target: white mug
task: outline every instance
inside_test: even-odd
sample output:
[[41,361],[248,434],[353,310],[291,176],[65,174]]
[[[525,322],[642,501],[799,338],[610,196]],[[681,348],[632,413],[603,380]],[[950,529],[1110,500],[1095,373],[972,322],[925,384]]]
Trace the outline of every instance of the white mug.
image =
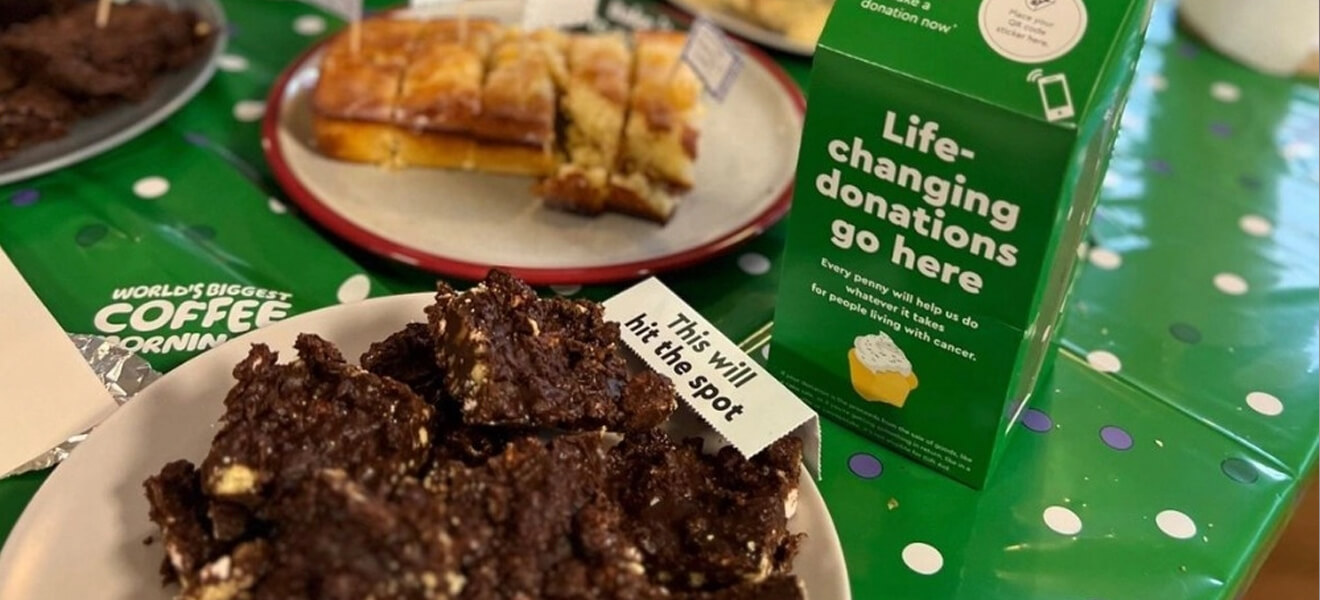
[[1277,75],[1291,75],[1296,73],[1320,41],[1320,0],[1180,0],[1179,9],[1184,22],[1205,39],[1206,43],[1233,59],[1262,72]]

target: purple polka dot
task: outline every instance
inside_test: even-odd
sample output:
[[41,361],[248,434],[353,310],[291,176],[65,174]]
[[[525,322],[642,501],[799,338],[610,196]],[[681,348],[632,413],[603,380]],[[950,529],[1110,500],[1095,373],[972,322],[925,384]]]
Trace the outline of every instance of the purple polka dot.
[[1148,168],[1154,172],[1161,174],[1167,174],[1171,172],[1171,167],[1167,162],[1161,159],[1151,159],[1148,163]]
[[849,458],[848,465],[853,474],[864,479],[873,479],[879,477],[883,471],[883,464],[874,456],[867,453],[856,453]]
[[1194,44],[1185,42],[1179,45],[1178,52],[1183,58],[1193,58],[1200,54],[1200,49]]
[[1232,135],[1233,131],[1231,126],[1225,123],[1212,123],[1210,126],[1210,132],[1219,137],[1228,137]]
[[37,202],[40,198],[40,194],[36,189],[26,188],[15,191],[10,198],[11,204],[15,206],[28,206]]
[[1133,440],[1130,434],[1125,430],[1120,427],[1114,426],[1105,426],[1100,431],[1100,437],[1105,444],[1114,449],[1124,451],[1130,449],[1133,445]]
[[1052,421],[1047,414],[1039,410],[1030,408],[1023,412],[1020,419],[1023,426],[1033,431],[1042,433],[1050,430],[1053,425]]

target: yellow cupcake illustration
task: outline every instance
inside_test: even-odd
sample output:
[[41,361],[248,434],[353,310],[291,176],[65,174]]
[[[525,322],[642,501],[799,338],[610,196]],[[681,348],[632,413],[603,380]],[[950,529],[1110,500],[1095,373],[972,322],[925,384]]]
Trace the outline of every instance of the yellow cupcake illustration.
[[911,364],[904,353],[886,333],[855,337],[854,346],[848,353],[852,385],[857,393],[867,401],[887,403],[902,408],[910,392],[917,387],[918,381]]

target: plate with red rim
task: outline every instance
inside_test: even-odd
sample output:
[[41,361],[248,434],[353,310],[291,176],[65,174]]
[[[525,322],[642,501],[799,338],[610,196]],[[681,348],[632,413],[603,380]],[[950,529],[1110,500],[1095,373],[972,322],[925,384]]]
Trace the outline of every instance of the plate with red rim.
[[269,94],[262,134],[265,154],[279,184],[306,215],[336,236],[376,254],[443,275],[472,280],[482,278],[491,267],[502,268],[535,285],[621,282],[696,264],[726,252],[775,224],[789,209],[805,105],[800,89],[762,50],[740,44],[748,61],[723,101],[705,97],[693,189],[685,195],[672,219],[663,225],[616,214],[587,217],[544,208],[532,193],[533,178],[422,168],[396,169],[339,161],[319,154],[312,143],[309,96],[316,84],[323,48],[315,47],[293,62]]
[[[100,425],[48,478],[27,507],[0,552],[0,598],[165,600],[178,590],[162,586],[158,570],[165,552],[159,543],[144,544],[159,531],[148,519],[148,506],[141,483],[171,461],[185,458],[197,463],[207,454],[229,388],[233,385],[232,370],[254,343],[268,344],[285,363],[295,356],[292,345],[298,333],[313,332],[338,345],[346,358],[353,362],[372,342],[381,340],[410,322],[424,321],[423,308],[434,301],[434,294],[424,293],[379,298],[313,311],[257,329],[194,358],[160,378]],[[850,596],[846,567],[837,534],[827,508],[809,473],[802,469],[797,512],[789,522],[789,530],[807,534],[792,568],[813,600],[848,600]]]

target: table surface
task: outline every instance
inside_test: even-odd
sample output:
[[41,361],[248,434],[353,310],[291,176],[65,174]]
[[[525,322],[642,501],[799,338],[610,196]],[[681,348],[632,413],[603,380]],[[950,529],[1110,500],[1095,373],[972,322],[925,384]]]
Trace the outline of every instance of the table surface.
[[[1317,172],[1317,88],[1312,84],[1269,78],[1237,66],[1180,32],[1167,2],[1157,7],[1093,225],[1052,372],[1014,432],[1008,453],[988,488],[979,493],[934,474],[830,422],[824,423],[823,491],[842,541],[857,599],[1232,598],[1248,583],[1316,465],[1320,386]],[[129,144],[68,169],[0,189],[0,243],[68,332],[107,334],[95,323],[97,310],[123,299],[136,286],[237,284],[289,293],[290,315],[340,302],[432,288],[434,276],[365,254],[326,235],[288,206],[261,158],[258,124],[270,84],[296,54],[340,25],[300,2],[225,1],[232,27],[218,73],[198,97],[172,118]],[[782,224],[727,255],[663,279],[725,332],[764,359],[784,234]],[[132,332],[157,368],[165,371],[194,355],[201,335],[238,334],[248,325],[240,320],[209,331],[188,324],[175,331]],[[34,473],[0,481],[0,536],[2,540],[46,474]],[[558,286],[545,292],[603,299],[619,286]],[[805,83],[809,60],[774,55],[796,81]]]

